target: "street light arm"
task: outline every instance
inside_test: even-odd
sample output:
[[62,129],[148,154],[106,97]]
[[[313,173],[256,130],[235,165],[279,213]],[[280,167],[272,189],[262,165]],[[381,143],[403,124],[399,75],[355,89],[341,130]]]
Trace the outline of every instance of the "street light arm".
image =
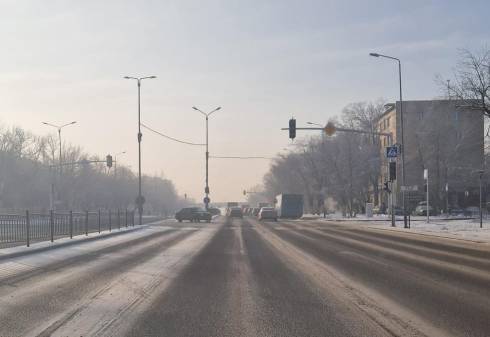
[[154,79],[157,77],[155,76],[146,76],[148,77],[143,77],[139,78],[139,80],[148,79]]
[[54,127],[58,129],[60,128],[60,126],[45,122],[42,122],[42,124],[43,124]]
[[371,53],[368,55],[375,57],[381,57],[395,60],[399,62],[400,64],[400,59],[398,59],[398,58],[386,55],[377,53]]
[[75,121],[68,123],[58,127],[60,128],[58,129],[62,129],[64,127],[78,123]]
[[217,108],[207,114],[208,117],[215,112],[221,109],[221,107],[217,107]]
[[208,115],[196,107],[194,106],[191,108],[199,112],[205,116],[207,117]]

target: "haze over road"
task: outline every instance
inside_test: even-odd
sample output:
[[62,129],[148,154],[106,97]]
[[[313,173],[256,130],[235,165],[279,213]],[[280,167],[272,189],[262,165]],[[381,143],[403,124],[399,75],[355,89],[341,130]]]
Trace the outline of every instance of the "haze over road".
[[0,257],[0,336],[323,336],[488,336],[490,329],[490,250],[488,245],[417,235],[370,229],[358,224],[340,224],[315,221],[286,221],[258,223],[254,218],[232,219],[221,217],[210,224],[177,223],[169,221],[121,235],[13,258]]

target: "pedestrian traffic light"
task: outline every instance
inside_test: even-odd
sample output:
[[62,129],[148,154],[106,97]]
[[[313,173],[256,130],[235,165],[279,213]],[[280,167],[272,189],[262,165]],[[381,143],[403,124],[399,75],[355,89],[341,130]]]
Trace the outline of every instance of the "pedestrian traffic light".
[[383,190],[389,193],[391,192],[390,188],[389,187],[389,182],[384,182],[384,185]]
[[289,137],[290,139],[294,139],[296,136],[296,120],[293,118],[292,117],[289,121]]
[[113,160],[111,155],[107,155],[106,158],[106,164],[108,168],[111,168],[113,164]]
[[396,162],[390,162],[389,165],[389,180],[392,181],[396,180]]

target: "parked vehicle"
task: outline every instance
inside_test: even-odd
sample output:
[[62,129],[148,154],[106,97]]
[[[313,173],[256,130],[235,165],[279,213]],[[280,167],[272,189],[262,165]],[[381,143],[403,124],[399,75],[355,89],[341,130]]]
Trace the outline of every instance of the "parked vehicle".
[[232,207],[229,209],[228,216],[232,218],[234,217],[243,218],[243,213],[241,208],[239,207]]
[[278,215],[278,217],[283,218],[294,218],[292,219],[300,218],[303,214],[303,194],[281,194],[276,197],[277,204],[276,204]]
[[176,220],[179,222],[181,222],[185,220],[192,222],[198,222],[203,221],[210,222],[212,217],[211,213],[208,212],[198,207],[187,207],[189,208],[184,208],[177,212],[175,216]]
[[449,214],[452,216],[463,216],[465,215],[465,211],[463,209],[457,208],[453,208],[449,210]]
[[[419,202],[415,209],[414,214],[415,215],[422,216],[426,216],[427,214],[427,203],[426,201],[423,201]],[[431,206],[429,204],[429,215],[436,215],[435,213],[435,209]]]
[[480,211],[479,207],[471,206],[470,207],[466,207],[464,210],[464,215],[467,216],[472,217],[479,216]]
[[272,220],[277,221],[278,217],[278,214],[276,209],[272,207],[264,207],[262,208],[261,208],[258,214],[258,219],[260,220],[264,220],[268,219]]
[[221,215],[221,211],[220,209],[215,207],[212,207],[208,209],[208,212],[212,214],[210,215]]

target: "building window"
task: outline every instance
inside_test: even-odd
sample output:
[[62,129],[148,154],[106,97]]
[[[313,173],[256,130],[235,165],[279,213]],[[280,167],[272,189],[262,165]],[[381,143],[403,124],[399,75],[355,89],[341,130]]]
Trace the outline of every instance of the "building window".
[[390,127],[390,117],[388,117],[387,120],[387,127]]

